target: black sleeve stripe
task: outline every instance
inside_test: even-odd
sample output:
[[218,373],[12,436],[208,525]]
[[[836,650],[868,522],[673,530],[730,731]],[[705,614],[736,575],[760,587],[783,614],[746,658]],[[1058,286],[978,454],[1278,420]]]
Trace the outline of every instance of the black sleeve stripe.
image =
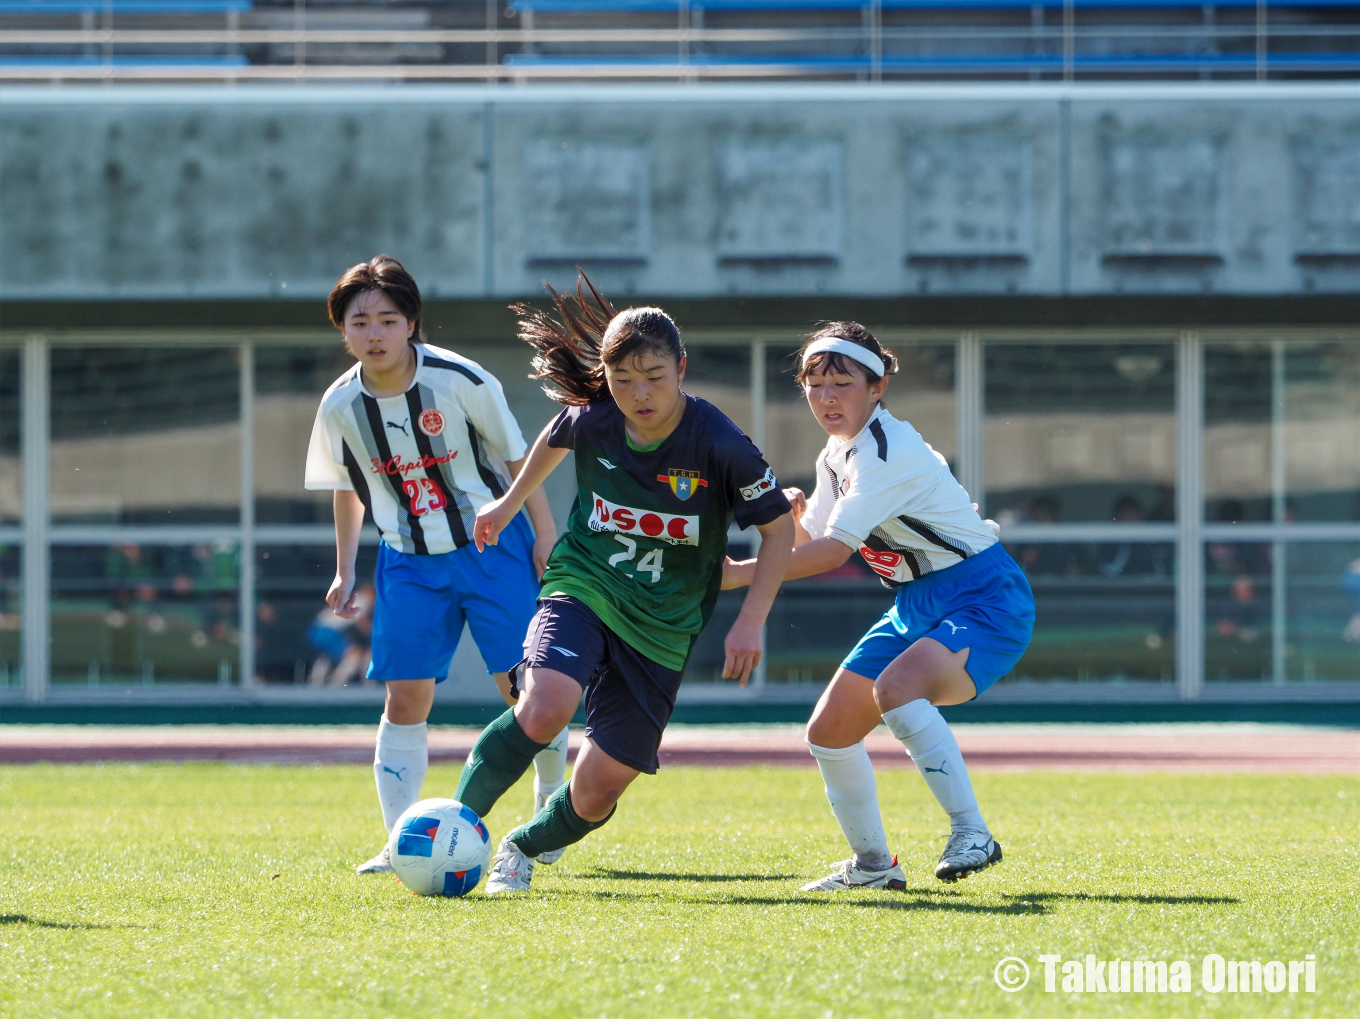
[[402,484],[402,479],[386,471],[386,465],[390,463],[392,456],[391,449],[386,437],[385,426],[379,405],[374,398],[365,393],[363,399],[366,415],[384,467],[383,474],[393,491],[399,506],[406,514],[416,554],[423,555],[428,554],[428,548],[419,518],[414,512],[412,504]]
[[480,477],[494,497],[498,499],[504,495],[506,490],[497,474],[485,459],[479,436],[471,421],[467,421],[467,429],[475,463]]
[[885,433],[879,420],[875,420],[870,423],[870,430],[877,444],[877,452],[879,459],[887,463],[888,457],[888,445]]
[[369,515],[372,516],[372,507],[371,496],[367,481],[357,460],[347,443],[342,441],[343,455],[343,462],[355,491]]
[[935,546],[958,555],[962,559],[967,559],[972,553],[968,548],[951,541],[920,520],[903,515],[898,517],[899,521],[926,540]]
[[463,365],[453,362],[426,356],[423,362],[424,367],[439,368],[454,371],[463,375],[477,385],[485,385],[485,380],[478,375],[474,371]]
[[[423,469],[424,474],[438,489],[445,504],[445,514],[456,549],[467,545],[470,539],[453,493],[446,484],[443,474],[437,465]],[[412,434],[422,458],[435,459],[435,454],[430,439],[418,425],[424,408],[419,395],[420,386],[412,386],[406,394]]]

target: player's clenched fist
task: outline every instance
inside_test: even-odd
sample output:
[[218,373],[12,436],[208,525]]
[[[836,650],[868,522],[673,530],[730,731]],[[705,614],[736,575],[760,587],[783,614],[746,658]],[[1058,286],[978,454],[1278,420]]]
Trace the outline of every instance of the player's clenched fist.
[[801,520],[807,508],[807,499],[805,493],[797,487],[788,487],[783,489],[783,493],[790,503],[792,513],[794,520]]

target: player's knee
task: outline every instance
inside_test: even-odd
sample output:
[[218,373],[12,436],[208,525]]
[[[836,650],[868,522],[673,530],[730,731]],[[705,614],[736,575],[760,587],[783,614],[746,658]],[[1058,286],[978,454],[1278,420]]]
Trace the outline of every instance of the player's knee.
[[903,670],[890,670],[885,671],[875,682],[874,689],[875,702],[880,712],[886,712],[919,699],[932,700],[931,684],[921,675]]
[[424,681],[391,681],[386,684],[385,714],[390,722],[400,725],[418,724],[427,720],[432,705],[433,695],[433,683]]
[[522,696],[515,709],[515,718],[521,728],[530,739],[539,743],[550,743],[571,720],[576,704],[561,696]]
[[836,746],[839,734],[835,725],[819,714],[815,714],[806,725],[805,738],[807,742],[817,746]]
[[573,809],[584,821],[597,822],[605,819],[614,808],[623,792],[623,787],[617,787],[612,783],[594,783],[587,787],[578,789],[574,786],[571,792]]

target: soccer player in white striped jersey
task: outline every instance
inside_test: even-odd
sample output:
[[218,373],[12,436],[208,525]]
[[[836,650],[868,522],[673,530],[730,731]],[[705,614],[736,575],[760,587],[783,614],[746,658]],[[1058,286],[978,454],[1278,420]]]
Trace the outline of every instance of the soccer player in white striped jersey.
[[[856,887],[905,888],[905,875],[888,846],[877,799],[875,776],[863,740],[882,720],[901,742],[950,820],[950,834],[934,876],[952,882],[1000,861],[1002,854],[981,814],[958,744],[937,707],[972,700],[1013,669],[1029,644],[1034,620],[1034,600],[1026,578],[1000,543],[994,525],[982,519],[944,461],[907,422],[895,418],[882,403],[896,357],[858,322],[830,322],[810,336],[800,352],[797,378],[828,441],[816,464],[817,487],[808,499],[798,489],[786,489],[798,520],[787,579],[812,576],[842,565],[856,550],[896,595],[893,606],[856,644],[828,685],[809,722],[806,741],[818,763],[832,809],[854,854],[825,877],[806,885],[803,891],[834,891]],[[749,584],[751,564],[727,561],[724,588]]]
[[[510,698],[509,672],[523,657],[522,641],[536,607],[538,583],[557,534],[541,488],[524,505],[534,529],[521,513],[497,544],[480,555],[470,539],[478,510],[507,493],[528,449],[497,379],[473,361],[422,341],[420,290],[398,260],[382,255],[348,269],[330,293],[327,311],[357,362],[326,391],[317,414],[307,456],[305,488],[333,491],[338,571],[325,599],[334,612],[347,619],[355,616],[355,560],[366,509],[382,535],[376,572],[370,679],[386,683],[386,705],[378,730],[374,769],[385,833],[418,798],[428,765],[427,723],[437,683],[445,678],[466,622],[503,697]],[[535,758],[535,810],[563,785],[568,735],[565,727]],[[357,868],[360,873],[391,871],[386,845],[375,857]]]

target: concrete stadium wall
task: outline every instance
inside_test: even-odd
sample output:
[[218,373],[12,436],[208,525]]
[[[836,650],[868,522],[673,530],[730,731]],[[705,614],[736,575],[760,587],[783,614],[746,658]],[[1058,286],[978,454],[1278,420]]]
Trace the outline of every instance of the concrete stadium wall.
[[1186,85],[1176,86],[926,86],[206,88],[10,89],[0,97],[0,300],[319,297],[344,267],[384,250],[406,260],[431,298],[504,298],[537,294],[541,279],[567,282],[580,262],[611,292],[689,297],[810,295],[885,296],[928,294],[1059,295],[1171,294],[1282,295],[1360,290],[1360,94],[1353,85]]

